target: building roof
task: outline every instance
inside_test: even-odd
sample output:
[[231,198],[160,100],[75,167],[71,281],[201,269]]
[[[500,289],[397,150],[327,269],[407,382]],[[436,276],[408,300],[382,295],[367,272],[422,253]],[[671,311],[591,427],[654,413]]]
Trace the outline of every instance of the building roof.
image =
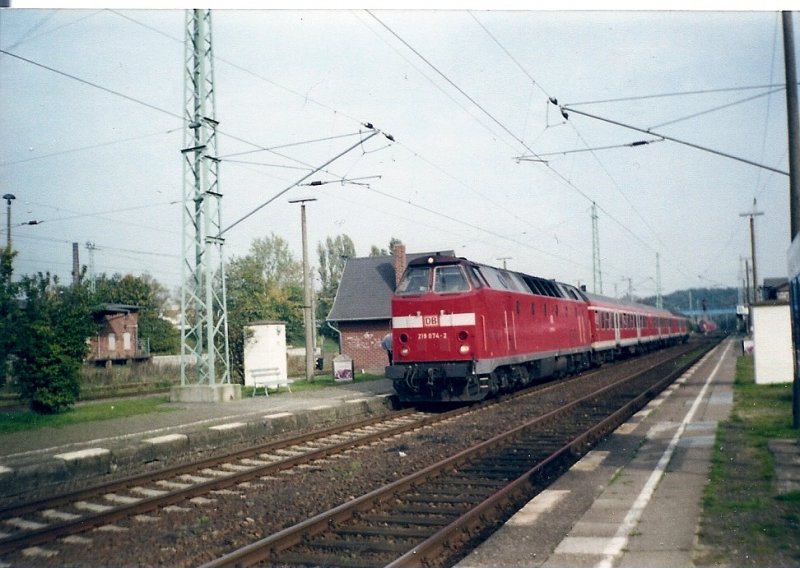
[[775,277],[771,278],[764,278],[763,283],[764,288],[788,288],[788,278],[784,277]]
[[[326,320],[333,322],[350,321],[385,320],[391,319],[391,299],[395,289],[394,257],[390,255],[384,256],[360,257],[349,258],[346,262],[332,308]],[[407,253],[406,258],[407,262],[420,257],[432,254],[448,254],[455,256],[453,251],[433,253]]]
[[140,306],[134,305],[115,303],[106,303],[96,306],[93,310],[94,313],[108,314],[109,313],[136,313],[140,310]]

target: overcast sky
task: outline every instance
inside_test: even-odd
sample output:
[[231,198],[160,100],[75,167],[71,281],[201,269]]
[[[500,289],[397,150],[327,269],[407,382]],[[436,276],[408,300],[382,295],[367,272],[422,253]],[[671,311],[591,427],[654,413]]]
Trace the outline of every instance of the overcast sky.
[[[451,249],[468,258],[529,273],[593,287],[591,207],[597,205],[603,293],[655,295],[659,254],[662,292],[693,287],[741,286],[750,249],[747,217],[755,198],[758,277],[785,276],[789,239],[788,170],[782,32],[779,12],[620,11],[430,10],[217,10],[212,15],[223,227],[234,222],[367,135],[366,121],[393,137],[375,136],[307,180],[333,182],[317,187],[297,186],[226,233],[226,257],[245,255],[253,239],[274,233],[288,241],[298,261],[302,256],[299,206],[288,200],[314,196],[307,209],[311,256],[324,237],[347,233],[361,256],[397,237],[413,252]],[[11,227],[19,274],[48,270],[70,280],[72,242],[80,243],[81,265],[90,263],[86,242],[93,242],[96,273],[149,273],[172,289],[180,282],[185,11],[181,10],[31,9],[33,3],[15,2],[0,13],[0,192],[14,194]],[[658,134],[690,143],[716,153],[659,138]],[[606,122],[600,118],[647,130],[650,134]]]

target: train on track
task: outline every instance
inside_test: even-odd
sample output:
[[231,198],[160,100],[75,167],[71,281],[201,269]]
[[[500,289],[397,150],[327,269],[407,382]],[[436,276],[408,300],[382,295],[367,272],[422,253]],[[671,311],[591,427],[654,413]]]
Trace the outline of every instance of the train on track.
[[392,300],[392,363],[385,369],[400,400],[406,403],[433,403],[475,401],[524,387],[535,381],[575,373],[616,358],[665,347],[688,339],[688,319],[666,310],[591,294],[569,284],[481,264],[457,256],[431,255],[410,261]]

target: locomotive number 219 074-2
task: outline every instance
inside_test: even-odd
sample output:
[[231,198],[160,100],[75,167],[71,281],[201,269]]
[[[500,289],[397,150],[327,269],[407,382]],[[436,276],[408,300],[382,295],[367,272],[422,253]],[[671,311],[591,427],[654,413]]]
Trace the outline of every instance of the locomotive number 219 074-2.
[[417,334],[417,340],[440,339],[447,339],[448,337],[447,332],[423,332]]

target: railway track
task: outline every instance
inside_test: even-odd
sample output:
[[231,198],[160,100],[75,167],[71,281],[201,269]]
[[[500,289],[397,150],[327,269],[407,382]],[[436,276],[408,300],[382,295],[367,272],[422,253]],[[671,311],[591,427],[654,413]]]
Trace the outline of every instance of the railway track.
[[[462,408],[446,413],[432,414],[410,410],[339,426],[221,456],[144,475],[140,475],[60,496],[11,507],[0,508],[0,562],[8,561],[16,553],[44,547],[45,552],[76,541],[65,539],[101,527],[113,527],[114,523],[143,516],[195,498],[199,498],[243,484],[251,480],[267,479],[276,474],[344,455],[353,456],[352,451],[399,437],[404,433],[432,428],[435,424],[457,419],[465,415],[477,415],[493,407],[516,401],[531,410],[526,397],[535,397],[539,401],[569,384],[591,385],[598,383],[607,384],[601,373],[587,373],[568,381],[539,385],[526,391],[485,404]],[[473,504],[484,501],[489,493],[496,493],[506,481],[505,476],[479,481],[473,476],[442,477],[434,487],[438,508],[451,509],[447,514],[462,512],[459,504],[466,500]],[[379,512],[368,529],[370,546],[386,546],[375,544],[382,538],[395,539],[391,555],[400,556],[397,551],[420,540],[420,529],[413,524],[401,531],[395,524],[382,528]],[[354,526],[333,538],[349,542],[348,547],[363,556],[363,546],[358,543],[357,535],[366,530],[364,526]],[[515,455],[490,457],[505,470],[514,462],[520,468],[532,458],[517,451]],[[411,503],[424,501],[427,497],[421,493],[410,497],[405,510],[390,511],[387,516],[398,519],[411,513]],[[441,527],[442,519],[431,513],[431,519],[425,522],[430,529]],[[663,361],[667,354],[653,354],[652,360]],[[640,360],[630,360],[631,365],[641,367]],[[562,406],[557,395],[551,405]],[[537,412],[549,412],[540,403]],[[499,444],[499,437],[486,443]],[[340,549],[335,555],[346,558]],[[532,457],[534,447],[526,450]]]
[[700,355],[676,364],[673,360],[662,362],[595,391],[415,473],[208,563],[203,568],[258,565],[291,566],[333,566],[353,568],[380,566],[401,567],[446,565],[449,557],[471,540],[495,527],[547,485],[594,444],[606,436],[646,404],[699,359]]
[[[56,496],[0,508],[0,560],[17,550],[53,543],[57,540],[167,507],[254,480],[345,453],[359,447],[368,445],[469,413],[474,413],[498,403],[503,399],[441,413],[430,413],[408,409],[337,426],[199,461],[167,468]],[[514,396],[528,396],[537,389],[533,388]],[[546,385],[537,388],[553,388]]]
[[282,441],[266,444],[225,455],[128,478],[66,494],[0,509],[0,557],[18,549],[38,545],[137,515],[143,514],[186,500],[319,459],[338,454],[381,438],[404,432],[449,417],[408,410],[385,416],[375,417],[306,434]]

